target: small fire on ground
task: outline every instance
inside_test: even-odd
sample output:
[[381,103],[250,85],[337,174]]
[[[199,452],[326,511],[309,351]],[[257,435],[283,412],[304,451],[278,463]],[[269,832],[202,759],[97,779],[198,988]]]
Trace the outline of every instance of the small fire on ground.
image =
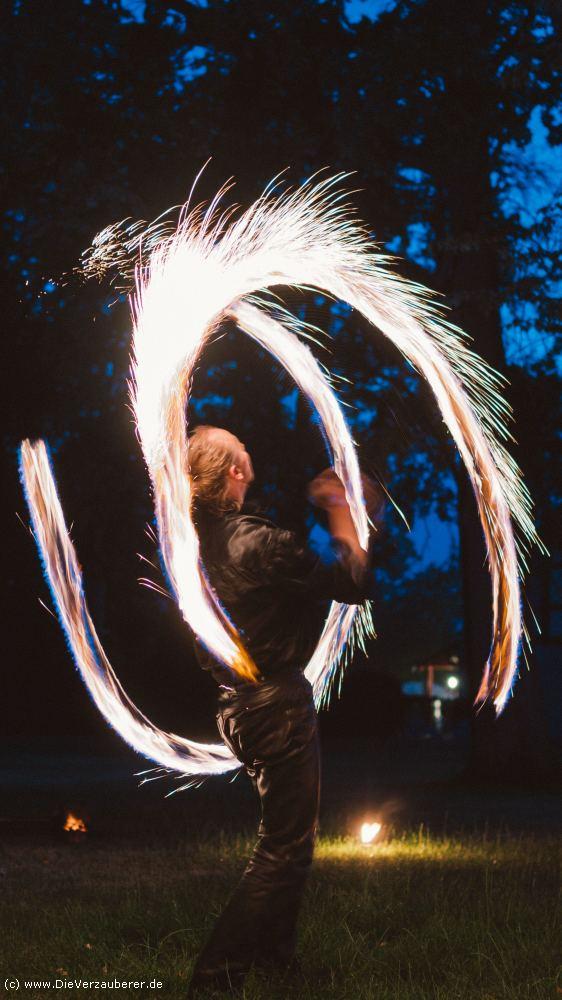
[[360,839],[363,844],[371,843],[376,837],[382,828],[382,824],[378,822],[369,823],[368,821],[362,824],[360,832]]
[[82,819],[76,816],[71,812],[69,812],[66,819],[63,829],[68,832],[77,833],[86,833],[87,829],[86,825]]

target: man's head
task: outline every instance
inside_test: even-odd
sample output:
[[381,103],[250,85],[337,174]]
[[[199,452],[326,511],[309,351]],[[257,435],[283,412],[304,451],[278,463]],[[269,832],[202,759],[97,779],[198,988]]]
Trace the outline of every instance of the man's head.
[[242,506],[248,487],[254,478],[254,474],[251,459],[243,444],[230,432],[221,428],[205,425],[200,425],[188,437],[188,460],[194,498],[197,506],[219,514],[238,509]]

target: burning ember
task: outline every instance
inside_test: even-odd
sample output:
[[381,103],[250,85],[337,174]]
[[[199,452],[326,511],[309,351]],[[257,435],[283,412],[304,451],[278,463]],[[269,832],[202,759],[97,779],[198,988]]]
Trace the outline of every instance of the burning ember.
[[68,812],[66,820],[63,829],[68,832],[75,833],[85,833],[88,831],[84,821],[76,816],[71,812]]
[[382,824],[378,822],[368,823],[370,822],[364,822],[361,827],[360,834],[360,839],[363,844],[369,844],[374,840],[382,828]]

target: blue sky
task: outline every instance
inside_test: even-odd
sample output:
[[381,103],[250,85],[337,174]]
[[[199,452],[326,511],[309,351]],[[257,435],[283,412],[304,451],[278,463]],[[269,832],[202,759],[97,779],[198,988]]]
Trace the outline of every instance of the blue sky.
[[345,6],[348,20],[353,23],[365,16],[374,19],[385,10],[391,9],[395,5],[394,0],[347,0]]
[[[352,22],[359,20],[363,15],[374,19],[382,10],[391,8],[394,4],[394,0],[350,0],[345,4],[348,19]],[[142,19],[146,5],[145,0],[122,0],[123,6],[130,11],[133,16],[139,19]],[[205,6],[205,0],[199,0],[200,6]]]
[[[363,15],[374,19],[382,10],[390,8],[394,5],[394,0],[350,0],[345,4],[348,19],[353,22],[359,20]],[[146,4],[144,0],[122,0],[123,4],[135,17],[142,18]],[[200,6],[205,6],[205,0],[199,0]]]

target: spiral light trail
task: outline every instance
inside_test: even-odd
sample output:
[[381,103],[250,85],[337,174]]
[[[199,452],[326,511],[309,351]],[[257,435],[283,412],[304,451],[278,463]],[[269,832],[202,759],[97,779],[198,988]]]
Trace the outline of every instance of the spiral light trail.
[[[534,530],[530,498],[517,465],[504,446],[510,410],[501,393],[502,378],[468,347],[465,334],[446,320],[427,289],[399,277],[356,220],[338,185],[345,175],[338,175],[279,194],[272,183],[249,209],[234,219],[233,210],[219,212],[225,186],[208,206],[184,207],[177,228],[163,223],[112,226],[98,235],[83,264],[87,275],[100,275],[115,266],[125,278],[134,270],[131,397],[141,446],[153,486],[160,544],[166,571],[185,621],[215,657],[248,681],[258,673],[235,628],[208,585],[191,514],[186,415],[193,370],[207,343],[226,319],[231,319],[279,360],[315,407],[323,425],[333,464],[343,483],[361,545],[367,546],[368,528],[355,449],[330,382],[301,338],[307,328],[262,296],[279,284],[316,289],[350,304],[391,341],[428,381],[444,420],[458,448],[472,484],[486,542],[493,595],[493,641],[475,703],[491,698],[499,715],[513,686],[523,628],[520,605],[520,583],[532,543],[545,551]],[[44,444],[22,443],[21,468],[35,533],[59,613],[78,667],[100,711],[132,746],[164,768],[189,777],[230,770],[239,764],[224,746],[203,745],[159,730],[127,699],[99,643],[83,597],[81,574],[65,524]],[[370,611],[333,604],[308,670],[317,705],[325,703],[347,642],[355,637],[360,643],[370,628]]]

